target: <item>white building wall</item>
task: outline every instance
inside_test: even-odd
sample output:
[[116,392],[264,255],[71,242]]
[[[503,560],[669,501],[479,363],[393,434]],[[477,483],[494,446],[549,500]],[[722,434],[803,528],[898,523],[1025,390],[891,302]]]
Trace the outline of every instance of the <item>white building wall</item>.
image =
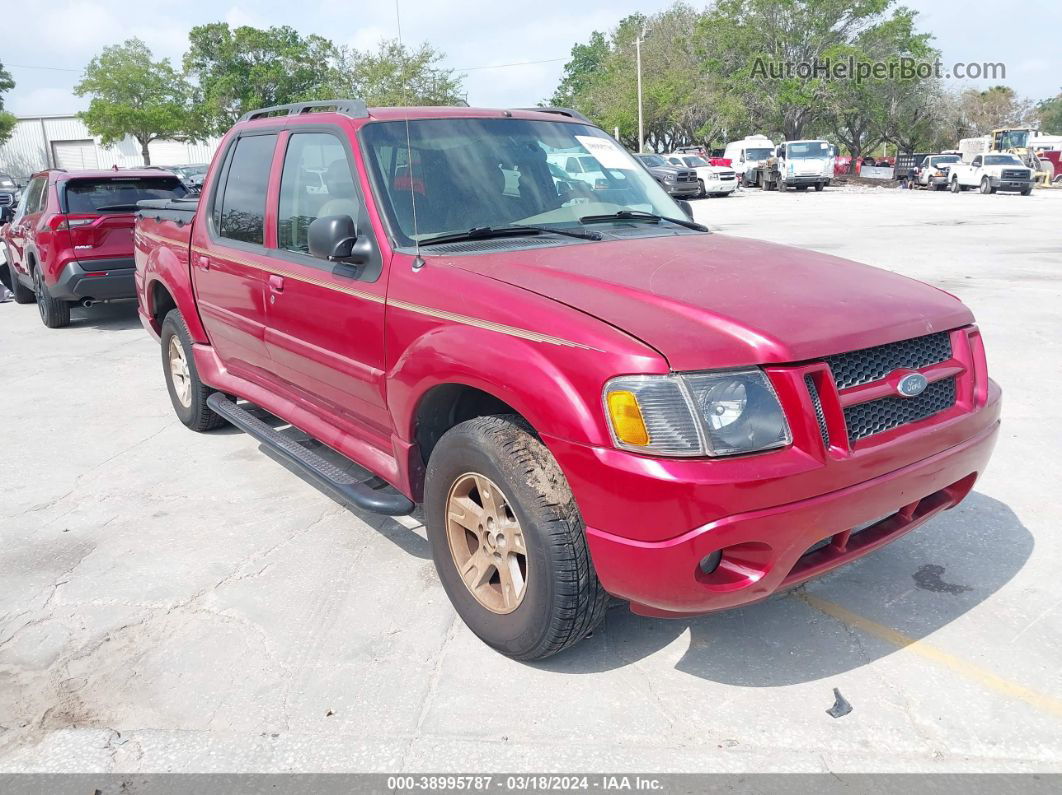
[[[42,117],[20,117],[9,140],[0,149],[0,171],[24,179],[36,171],[56,166],[54,158],[55,142],[91,141],[95,149],[97,167],[105,169],[117,165],[121,168],[135,168],[144,165],[139,144],[131,136],[112,146],[105,147],[89,133],[82,121],[75,116],[46,116]],[[210,162],[220,138],[212,138],[202,144],[194,144],[163,140],[152,142],[149,146],[153,165],[176,165]]]

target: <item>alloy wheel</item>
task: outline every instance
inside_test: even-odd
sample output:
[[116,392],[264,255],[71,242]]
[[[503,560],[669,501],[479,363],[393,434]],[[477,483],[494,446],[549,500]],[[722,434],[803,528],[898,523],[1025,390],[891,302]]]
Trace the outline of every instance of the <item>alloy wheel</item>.
[[508,614],[520,606],[526,593],[528,560],[524,534],[507,497],[493,481],[477,473],[466,473],[457,478],[450,490],[446,506],[446,533],[452,558],[463,583],[476,600],[493,613]]
[[170,373],[175,395],[182,406],[189,407],[191,403],[191,378],[187,360],[182,346],[177,336],[173,334],[169,341],[167,353]]

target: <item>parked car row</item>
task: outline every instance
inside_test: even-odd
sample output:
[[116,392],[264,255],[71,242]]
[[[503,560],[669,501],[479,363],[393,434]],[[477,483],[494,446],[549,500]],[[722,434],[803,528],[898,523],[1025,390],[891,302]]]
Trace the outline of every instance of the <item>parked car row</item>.
[[[223,138],[199,196],[159,172],[38,174],[4,243],[15,256],[23,297],[36,295],[47,324],[63,275],[121,272],[122,290],[133,279],[140,320],[160,344],[162,373],[176,417],[197,432],[232,423],[319,487],[362,511],[398,515],[422,505],[438,578],[460,617],[486,644],[516,659],[535,660],[558,652],[585,638],[604,617],[611,594],[642,615],[682,618],[755,602],[869,553],[962,501],[987,465],[999,428],[1000,390],[988,376],[980,330],[958,297],[898,275],[817,253],[711,233],[689,217],[690,204],[671,197],[701,191],[697,171],[654,156],[637,159],[577,112],[561,109],[373,108],[351,99],[268,108],[246,114]],[[371,472],[360,481],[248,410],[251,402]]]

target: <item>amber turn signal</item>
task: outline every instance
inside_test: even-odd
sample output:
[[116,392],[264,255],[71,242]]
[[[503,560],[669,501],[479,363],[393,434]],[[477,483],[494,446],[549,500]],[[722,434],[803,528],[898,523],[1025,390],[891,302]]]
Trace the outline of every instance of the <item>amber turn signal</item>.
[[607,404],[613,429],[618,440],[629,445],[642,446],[648,445],[650,440],[637,399],[633,392],[625,390],[617,390],[607,393]]

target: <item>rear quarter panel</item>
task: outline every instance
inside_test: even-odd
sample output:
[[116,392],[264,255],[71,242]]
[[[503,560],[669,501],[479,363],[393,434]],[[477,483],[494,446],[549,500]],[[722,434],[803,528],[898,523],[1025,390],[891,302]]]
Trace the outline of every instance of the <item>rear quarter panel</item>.
[[139,310],[142,323],[157,339],[161,330],[162,317],[159,310],[160,288],[165,290],[181,312],[194,342],[207,343],[207,337],[200,320],[195,302],[190,273],[190,242],[193,223],[179,225],[175,222],[145,217],[141,214],[136,221],[134,240],[135,279]]

